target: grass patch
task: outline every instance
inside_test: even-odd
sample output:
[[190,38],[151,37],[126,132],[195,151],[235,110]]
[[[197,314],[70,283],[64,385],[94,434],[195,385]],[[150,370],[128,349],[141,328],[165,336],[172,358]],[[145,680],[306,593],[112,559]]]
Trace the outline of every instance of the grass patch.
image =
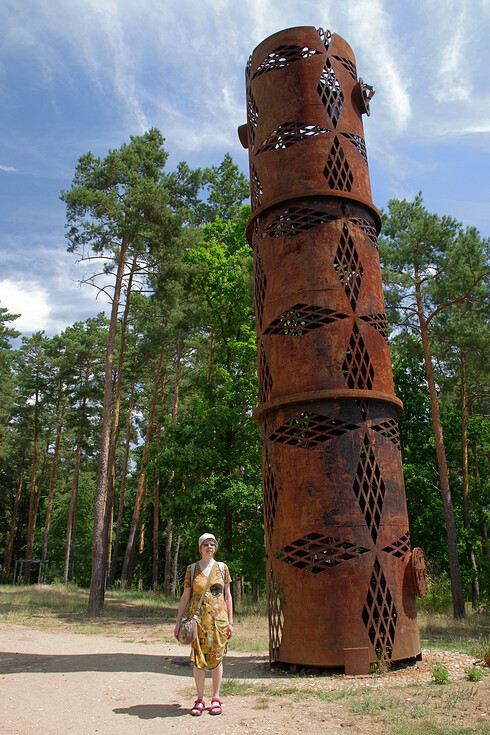
[[390,731],[390,735],[488,735],[490,731],[486,725],[482,723],[482,729],[475,730],[472,726],[470,728],[445,724],[441,724],[429,719],[418,722],[411,722],[404,718],[404,719],[395,725]]
[[437,613],[429,614],[423,611],[418,614],[418,625],[423,647],[456,651],[476,657],[481,653],[484,646],[489,639],[488,634],[490,627],[490,614],[486,612],[469,613],[465,619],[456,619],[449,613],[445,614]]
[[400,701],[396,697],[377,692],[367,691],[362,693],[359,699],[356,699],[349,703],[353,713],[363,715],[370,714],[384,710],[392,710],[398,708],[400,705]]
[[68,628],[74,632],[86,634],[122,635],[126,627],[132,628],[139,640],[142,635],[147,638],[162,638],[162,624],[176,619],[177,603],[174,599],[169,600],[152,593],[135,593],[131,591],[110,590],[106,594],[105,603],[98,618],[92,618],[87,615],[88,591],[72,585],[55,584],[57,585],[7,586],[0,586],[0,621],[3,622],[47,629]]
[[341,700],[348,697],[352,696],[352,690],[347,688],[343,688],[329,691],[323,690],[316,690],[312,693],[316,696],[321,700],[327,702],[332,702]]
[[221,693],[227,696],[231,695],[242,696],[257,696],[261,698],[280,697],[290,695],[295,695],[298,691],[298,687],[293,685],[283,685],[274,683],[268,684],[240,682],[234,679],[224,679],[221,685]]
[[235,631],[230,643],[230,649],[241,652],[262,653],[269,650],[269,635],[267,613],[267,601],[265,597],[255,602],[250,599],[245,598],[240,606],[235,612],[234,616],[235,626]]

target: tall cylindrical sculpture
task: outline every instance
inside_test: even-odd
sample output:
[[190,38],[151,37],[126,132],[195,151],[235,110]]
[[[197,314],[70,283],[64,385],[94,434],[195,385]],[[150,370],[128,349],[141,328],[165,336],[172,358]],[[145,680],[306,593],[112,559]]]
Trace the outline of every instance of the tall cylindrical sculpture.
[[248,122],[238,130],[243,145],[249,149],[252,210],[247,233],[254,252],[256,319],[258,346],[259,404],[254,417],[262,429],[264,506],[271,660],[309,666],[344,667],[347,672],[363,673],[378,659],[399,660],[420,655],[420,642],[416,622],[415,594],[424,595],[425,565],[420,550],[411,550],[397,419],[402,406],[394,393],[377,242],[381,216],[372,203],[362,119],[373,93],[357,76],[354,54],[342,37],[305,26],[280,32],[263,41],[253,52],[246,69]]

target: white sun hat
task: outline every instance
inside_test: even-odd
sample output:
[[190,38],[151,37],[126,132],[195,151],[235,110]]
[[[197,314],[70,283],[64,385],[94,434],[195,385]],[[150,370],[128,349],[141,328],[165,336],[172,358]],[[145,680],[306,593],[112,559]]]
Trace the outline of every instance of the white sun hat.
[[205,533],[200,536],[198,543],[198,544],[199,551],[204,541],[210,539],[214,541],[216,545],[216,550],[218,547],[218,543],[214,535],[209,533]]

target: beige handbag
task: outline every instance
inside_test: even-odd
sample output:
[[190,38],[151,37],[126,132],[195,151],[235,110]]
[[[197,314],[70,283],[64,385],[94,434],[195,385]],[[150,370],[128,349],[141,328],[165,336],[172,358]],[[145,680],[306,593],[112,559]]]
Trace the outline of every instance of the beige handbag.
[[208,588],[216,563],[215,561],[208,576],[207,582],[196,609],[195,613],[191,619],[183,618],[179,626],[178,637],[179,642],[185,645],[192,644],[197,635],[197,620],[198,614]]

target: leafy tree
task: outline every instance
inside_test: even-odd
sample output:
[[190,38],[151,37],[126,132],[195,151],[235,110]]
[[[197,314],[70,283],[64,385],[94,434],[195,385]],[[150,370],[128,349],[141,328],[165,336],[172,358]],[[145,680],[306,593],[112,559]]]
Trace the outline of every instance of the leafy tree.
[[[199,321],[195,324],[194,367],[190,386],[191,394],[183,403],[177,424],[167,429],[165,445],[161,450],[158,462],[163,483],[171,470],[174,474],[172,486],[185,488],[171,497],[172,513],[197,535],[210,525],[222,538],[222,550],[236,575],[247,574],[251,580],[257,581],[263,559],[263,534],[259,432],[252,419],[257,393],[255,326],[254,322],[252,262],[251,252],[245,238],[245,228],[249,211],[248,207],[243,209],[238,220],[225,222],[219,219],[203,227],[203,240],[185,254],[185,261],[192,270],[191,292],[198,305]],[[258,557],[251,560],[250,549],[256,549]],[[239,557],[250,560],[250,564],[246,569]]]
[[202,183],[208,194],[207,199],[196,206],[194,212],[194,221],[201,223],[211,223],[217,218],[225,222],[234,220],[239,217],[242,204],[250,197],[250,187],[247,178],[242,174],[229,153],[226,153],[220,166],[213,166],[204,169]]
[[400,328],[420,334],[430,398],[432,420],[438,464],[440,485],[446,522],[449,564],[454,613],[455,617],[463,617],[465,613],[463,590],[458,556],[456,526],[449,482],[449,478],[432,353],[433,328],[441,312],[469,299],[488,272],[484,254],[489,242],[482,241],[474,227],[463,230],[462,225],[453,219],[430,214],[423,205],[420,193],[413,202],[389,200],[387,213],[383,217],[383,236],[380,240],[380,253],[386,290],[386,298],[391,318]]
[[430,406],[421,341],[417,336],[403,332],[391,337],[390,346],[396,395],[403,401],[404,409],[399,419],[400,436],[402,449],[403,466],[412,545],[421,547],[424,551],[430,573],[437,577],[447,565],[447,547],[443,505],[438,483],[438,468],[431,422]]
[[164,169],[168,155],[163,148],[164,138],[158,130],[153,129],[141,136],[132,136],[129,144],[123,144],[118,150],[110,151],[104,159],[96,158],[90,152],[80,157],[71,188],[60,195],[67,208],[69,250],[78,252],[84,258],[87,249],[91,249],[94,255],[106,261],[110,257],[116,270],[115,280],[111,298],[112,308],[108,333],[105,362],[104,396],[101,426],[101,439],[97,485],[94,507],[94,520],[92,562],[92,577],[89,601],[89,614],[97,615],[103,603],[107,560],[108,540],[104,512],[108,477],[112,406],[112,370],[119,309],[127,262],[136,258],[146,262],[153,250],[171,249],[179,230],[181,218],[171,207]]
[[464,540],[468,571],[471,576],[471,589],[473,605],[477,606],[480,594],[479,571],[479,560],[476,550],[479,545],[478,528],[481,523],[480,506],[470,488],[472,481],[471,473],[475,466],[470,463],[469,423],[477,412],[484,423],[489,412],[488,399],[490,395],[488,383],[489,373],[490,335],[488,329],[489,286],[482,280],[475,289],[472,299],[458,303],[452,308],[441,312],[436,324],[434,347],[438,370],[438,381],[441,387],[442,403],[446,415],[443,419],[453,433],[452,450],[448,457],[453,486],[461,489],[463,526],[461,535]]
[[[5,538],[4,565],[4,572],[6,567],[7,558],[11,558],[11,548],[13,541],[12,518],[17,512],[18,503],[17,494],[19,484],[17,463],[15,460],[17,455],[15,443],[9,425],[15,392],[15,377],[13,371],[13,361],[15,354],[10,341],[19,337],[20,333],[9,325],[20,315],[9,314],[6,308],[0,307],[0,450],[0,506],[5,509],[5,513],[0,519],[0,548],[4,547],[3,540]],[[17,485],[15,494],[12,490]]]

